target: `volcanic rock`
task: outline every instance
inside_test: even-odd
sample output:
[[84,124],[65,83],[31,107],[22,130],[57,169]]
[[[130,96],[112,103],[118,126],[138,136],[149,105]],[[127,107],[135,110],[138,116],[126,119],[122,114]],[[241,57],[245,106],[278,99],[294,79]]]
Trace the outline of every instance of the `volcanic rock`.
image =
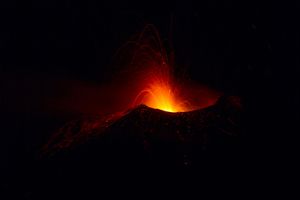
[[194,159],[198,160],[198,154],[203,154],[203,152],[216,150],[223,151],[231,148],[238,138],[240,130],[240,116],[242,112],[242,108],[238,97],[232,96],[227,97],[223,96],[212,106],[203,109],[186,112],[171,113],[141,105],[123,114],[101,117],[93,117],[76,120],[68,123],[57,132],[51,139],[44,149],[45,155],[53,157],[62,156],[80,157],[83,153],[96,156],[106,154],[126,158],[139,155],[139,160],[151,160],[159,159],[166,163],[186,166],[192,164]]
[[213,105],[203,109],[179,113],[166,112],[141,105],[125,113],[99,117],[87,117],[69,122],[50,138],[49,142],[44,147],[38,171],[40,179],[36,182],[44,183],[44,187],[40,186],[39,192],[41,195],[53,193],[53,199],[62,194],[68,198],[83,195],[85,199],[87,194],[101,196],[110,189],[114,191],[123,189],[130,192],[136,193],[136,191],[153,192],[154,188],[179,187],[193,180],[200,181],[204,185],[218,177],[223,177],[224,180],[233,179],[233,174],[239,166],[241,151],[240,144],[242,107],[239,98],[234,96],[223,96]]

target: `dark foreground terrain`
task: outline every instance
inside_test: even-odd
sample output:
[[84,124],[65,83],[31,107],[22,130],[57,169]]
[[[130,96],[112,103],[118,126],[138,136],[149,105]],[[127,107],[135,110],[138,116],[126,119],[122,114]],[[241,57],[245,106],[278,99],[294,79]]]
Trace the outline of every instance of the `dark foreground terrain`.
[[[230,96],[220,98],[215,105],[199,110],[183,113],[170,113],[150,108],[142,105],[116,118],[87,117],[69,122],[53,135],[31,165],[29,186],[25,186],[26,190],[23,195],[36,199],[74,198],[79,197],[83,198],[121,195],[138,195],[141,191],[144,195],[156,194],[170,190],[174,194],[187,188],[191,189],[195,186],[201,185],[203,191],[208,187],[215,187],[230,188],[233,181],[235,188],[245,177],[246,161],[242,158],[246,154],[241,127],[242,119],[242,108],[239,97]],[[198,193],[199,188],[195,188]]]

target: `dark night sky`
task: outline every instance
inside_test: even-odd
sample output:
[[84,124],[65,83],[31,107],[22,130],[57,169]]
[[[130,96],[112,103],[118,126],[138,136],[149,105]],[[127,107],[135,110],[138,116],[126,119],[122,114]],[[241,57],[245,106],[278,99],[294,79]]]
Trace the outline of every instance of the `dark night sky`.
[[219,88],[231,90],[240,82],[240,77],[251,71],[259,70],[264,77],[266,73],[278,73],[279,67],[274,70],[274,65],[288,65],[287,62],[291,62],[288,68],[295,71],[296,57],[291,52],[295,52],[297,44],[298,28],[296,22],[297,6],[272,3],[264,3],[252,1],[248,3],[240,3],[233,1],[203,1],[199,2],[183,1],[152,1],[148,3],[137,1],[132,2],[114,1],[32,1],[32,4],[10,1],[2,6],[1,17],[1,48],[2,52],[1,67],[3,73],[16,71],[32,73],[41,72],[60,74],[86,80],[101,81],[110,71],[112,57],[118,48],[128,40],[131,36],[140,32],[145,25],[150,23],[156,26],[164,39],[170,39],[169,34],[171,26],[172,41],[178,65],[189,66],[192,78],[211,84]]
[[[249,143],[261,147],[256,151],[261,151],[271,159],[279,156],[286,161],[292,155],[289,148],[294,148],[294,145],[283,145],[292,141],[299,116],[298,108],[299,96],[298,80],[299,74],[299,45],[300,29],[298,19],[300,6],[295,4],[254,1],[245,2],[224,0],[184,1],[107,1],[85,0],[87,1],[53,0],[11,1],[0,2],[0,43],[1,111],[1,140],[1,167],[1,174],[12,174],[11,169],[22,175],[22,169],[15,166],[25,166],[26,161],[52,131],[65,121],[66,112],[60,120],[61,113],[47,113],[44,108],[46,99],[63,95],[56,93],[59,81],[76,81],[83,83],[96,85],[106,81],[113,73],[112,58],[117,49],[134,35],[140,32],[146,24],[154,24],[161,34],[164,40],[170,40],[170,32],[177,66],[187,67],[190,78],[227,93],[241,96],[247,113],[246,121],[244,129],[248,136]],[[262,155],[257,162],[264,160]],[[272,165],[265,161],[266,166]],[[7,181],[4,185],[10,185]]]

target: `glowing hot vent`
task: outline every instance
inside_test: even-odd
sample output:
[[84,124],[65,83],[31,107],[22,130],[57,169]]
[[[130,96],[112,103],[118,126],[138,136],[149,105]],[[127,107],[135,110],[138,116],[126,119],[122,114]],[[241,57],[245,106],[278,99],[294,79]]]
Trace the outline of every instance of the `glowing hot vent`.
[[147,92],[149,93],[145,102],[145,104],[151,107],[171,112],[180,112],[185,111],[184,107],[180,105],[182,104],[181,103],[176,101],[176,97],[171,86],[169,84],[162,81],[157,81],[159,82],[153,83],[151,84],[149,89]]
[[184,112],[189,110],[187,106],[184,102],[179,95],[177,88],[176,90],[176,85],[173,83],[169,73],[167,71],[163,73],[164,71],[157,70],[156,75],[154,71],[151,77],[148,81],[148,84],[145,89],[142,90],[138,95],[135,101],[135,105],[138,101],[138,104],[144,104],[150,107],[170,112]]
[[184,112],[192,110],[192,108],[183,97],[179,87],[174,80],[173,73],[171,64],[173,61],[170,62],[170,57],[165,50],[161,41],[158,33],[154,27],[149,25],[145,28],[136,44],[137,50],[135,51],[134,58],[131,64],[137,66],[139,66],[144,69],[144,79],[142,83],[143,87],[138,94],[134,102],[134,106],[141,104],[144,104],[150,107],[162,110],[169,112]]

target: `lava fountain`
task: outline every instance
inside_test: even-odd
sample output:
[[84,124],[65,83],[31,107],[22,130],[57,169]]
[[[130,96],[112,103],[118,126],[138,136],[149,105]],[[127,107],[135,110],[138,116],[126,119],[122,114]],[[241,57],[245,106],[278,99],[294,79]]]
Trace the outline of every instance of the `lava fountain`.
[[[147,72],[145,89],[141,90],[135,99],[134,106],[142,103],[150,107],[170,112],[182,112],[187,111],[187,107],[182,102],[175,84],[172,75],[172,69],[166,52],[160,39],[160,37],[156,29],[149,25],[148,25],[142,33],[140,37],[138,42],[138,46],[137,50],[139,55],[134,56],[134,60],[136,58],[146,61],[142,64],[147,68]],[[154,37],[147,39],[147,31],[154,32]],[[147,60],[147,58],[152,58],[152,60]],[[143,57],[146,57],[146,59],[144,60]]]
[[[150,79],[146,88],[139,92],[139,93],[135,99],[133,105],[135,106],[139,104],[144,104],[150,107],[158,109],[169,112],[184,112],[189,110],[187,104],[181,98],[178,93],[177,88],[173,81],[169,69],[170,71],[169,67],[165,62],[159,66],[162,68],[153,68],[156,69],[150,76]],[[155,75],[155,71],[157,72]]]
[[[135,107],[140,104],[144,104],[152,108],[158,109],[169,112],[185,112],[197,109],[204,105],[197,105],[197,102],[193,103],[187,98],[195,94],[187,94],[188,90],[189,89],[183,88],[183,82],[179,83],[174,76],[174,58],[172,50],[168,53],[164,47],[159,34],[153,25],[147,25],[135,42],[130,43],[135,45],[131,61],[128,68],[132,68],[141,72],[136,75],[142,77],[138,84],[140,88],[131,106],[131,107]],[[216,96],[215,99],[211,101],[207,106],[215,102]],[[208,97],[199,97],[203,99]]]

